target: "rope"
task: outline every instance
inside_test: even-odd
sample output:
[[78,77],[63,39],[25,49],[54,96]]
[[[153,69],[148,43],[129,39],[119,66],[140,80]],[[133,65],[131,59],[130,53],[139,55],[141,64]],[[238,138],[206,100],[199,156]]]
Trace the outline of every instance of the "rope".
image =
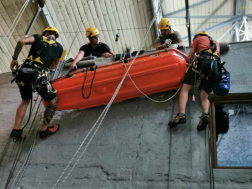
[[[84,12],[82,16],[81,17],[80,21],[77,25],[77,32],[76,30],[74,38],[71,44],[66,57],[68,57],[69,54],[74,42],[77,37],[77,36],[80,31],[80,27],[83,21],[83,18],[87,9],[86,7],[86,10],[84,10]],[[90,0],[87,2],[87,6],[85,6],[88,7],[88,5],[94,0]]]
[[[74,39],[73,39],[72,43],[71,43],[68,51],[66,55],[64,56],[67,57],[68,57],[69,54],[75,40],[77,36],[80,31],[80,27],[83,22],[83,18],[87,9],[88,5],[94,0],[89,0],[87,3],[86,9],[84,9],[84,12],[82,16],[81,17],[80,21],[77,25],[77,31],[72,33],[75,33]],[[63,67],[63,64],[64,66],[66,60],[64,58],[64,60],[60,62],[60,63],[57,67],[57,69],[60,65],[61,66],[58,71],[58,68],[55,73],[55,74],[57,73],[56,77],[57,76],[58,78],[58,73],[60,73]],[[65,33],[67,32],[63,32],[63,31],[60,33]]]
[[[209,148],[209,162],[210,176],[210,189],[215,188],[215,183],[214,185],[215,180],[214,182],[214,176],[212,164],[211,153],[211,148]],[[210,142],[210,128],[208,131],[208,136]]]
[[[22,140],[20,145],[19,146],[18,151],[17,153],[11,169],[10,173],[8,177],[7,182],[5,186],[5,189],[9,188],[8,187],[8,185],[9,185],[15,170],[20,157],[22,152],[24,141],[25,140]],[[34,122],[34,119],[33,121],[28,132],[28,136],[30,133],[31,129]],[[34,110],[35,106],[37,101],[36,101],[32,109],[32,111]],[[15,145],[14,145],[12,150],[13,150]],[[30,118],[31,117],[27,118],[30,119]],[[31,112],[30,113],[31,115]]]
[[[6,34],[3,41],[6,39],[6,43],[8,42],[12,34],[13,33],[16,26],[23,13],[28,5],[28,4],[30,0],[26,0],[26,1],[22,7],[18,14],[14,20],[10,28]],[[7,40],[7,35],[10,33],[9,37],[8,38]],[[10,34],[11,29],[12,31]],[[6,46],[5,42],[4,43]]]
[[[33,143],[33,144],[30,148],[26,158],[16,177],[15,178],[11,187],[11,189],[14,188],[16,188],[18,185],[26,169],[32,153],[34,149],[36,143],[37,137],[35,137]],[[39,109],[42,101],[41,99],[36,112],[32,123],[31,122],[31,126],[29,131],[30,133],[31,128],[34,123]],[[17,178],[18,179],[16,184],[13,188],[13,186]],[[34,105],[35,108],[35,105],[37,102],[37,97],[36,99],[36,102]],[[39,95],[39,92],[40,88],[39,88],[38,93]],[[18,175],[21,173],[21,176],[20,176]],[[52,92],[51,89],[50,91]],[[22,171],[22,173],[20,172]],[[19,176],[19,179],[18,177],[18,176]]]
[[[24,162],[17,175],[14,180],[12,185],[11,188],[12,189],[14,188],[15,189],[18,185],[26,169],[32,153],[34,149],[36,143],[37,137],[35,137],[33,144],[30,149]],[[41,99],[36,112],[32,123],[29,132],[31,129],[31,128],[35,121],[38,111],[39,111],[42,100]],[[18,179],[16,185],[15,183],[16,181],[17,177]],[[20,177],[19,175],[20,173],[21,173]],[[20,172],[22,171],[22,173]],[[14,183],[15,185],[14,187]],[[23,172],[22,170],[23,169]],[[18,177],[19,176],[19,178]]]
[[[9,40],[12,35],[12,34],[14,31],[20,19],[26,8],[27,7],[30,0],[26,0],[26,1],[20,11],[17,16],[14,20],[10,28],[5,37],[6,41],[4,42],[5,46],[9,41]],[[6,36],[9,34],[9,37]]]
[[[150,25],[142,42],[136,55],[133,60],[122,79],[115,92],[110,101],[101,114],[87,135],[84,139],[79,147],[66,167],[62,173],[59,178],[56,182],[52,189],[56,189],[55,188],[63,176],[70,165],[73,161],[76,156],[82,147],[88,137],[93,130],[96,126],[98,124],[98,125],[95,131],[91,137],[88,143],[80,155],[70,171],[69,172],[59,186],[60,187],[61,187],[63,183],[64,183],[75,167],[84,153],[88,147],[99,128],[105,117],[110,107],[122,85],[127,75],[135,60],[139,54],[141,49],[152,26],[157,17],[157,13],[156,13]],[[163,0],[162,0],[157,11],[157,12],[160,10]],[[99,124],[97,123],[99,122]]]
[[[6,34],[3,40],[3,45],[6,46],[9,41],[10,37],[11,37],[13,32],[14,32],[14,30],[22,15],[28,5],[28,4],[30,0],[26,0],[26,1],[22,7],[18,14],[14,20],[10,28]],[[3,59],[1,58],[2,61],[4,66],[7,68],[8,71],[9,69],[4,63]],[[3,50],[1,50],[0,56],[0,58],[3,52]],[[9,34],[9,37],[6,36]]]
[[[164,103],[172,99],[172,98],[176,96],[176,95],[179,91],[181,89],[182,85],[180,86],[173,96],[163,101],[158,101],[151,98],[140,90],[132,79],[128,71],[128,75],[131,81],[138,91],[147,98],[152,101],[158,103]],[[127,68],[124,62],[123,61],[123,66],[124,64],[126,71],[127,69]]]

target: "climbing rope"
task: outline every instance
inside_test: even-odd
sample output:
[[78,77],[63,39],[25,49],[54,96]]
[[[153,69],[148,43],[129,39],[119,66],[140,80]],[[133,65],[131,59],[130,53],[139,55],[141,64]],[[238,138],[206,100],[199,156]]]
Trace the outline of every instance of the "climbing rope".
[[[11,189],[17,187],[26,169],[32,153],[36,143],[37,137],[35,137],[33,144],[29,150],[24,162],[14,180],[12,184]],[[18,150],[18,152],[17,154],[7,181],[5,188],[7,189],[13,175],[18,162],[19,161],[23,146],[23,140]],[[22,11],[19,18],[17,18],[17,22],[16,21],[15,26],[13,22],[14,28],[10,35],[12,34],[19,20],[28,4],[30,0],[27,0],[22,8]],[[69,53],[72,46],[77,35],[78,34],[81,23],[82,22],[79,22],[78,27],[78,31],[76,32],[75,37],[71,45],[68,53]],[[34,122],[37,115],[38,111],[40,107],[41,101],[40,102],[35,115],[29,131],[29,133]],[[94,0],[90,0],[87,4],[88,5],[89,3],[93,1]],[[51,91],[51,92],[56,93],[56,89],[55,91]],[[84,9],[84,14],[81,16],[83,17],[85,13],[85,11]],[[28,122],[27,122],[25,126],[26,126]],[[8,40],[10,37],[7,39]],[[36,102],[34,105],[35,106]],[[33,108],[34,110],[34,107]],[[29,117],[30,119],[30,116]],[[1,158],[2,160],[2,157]]]
[[[21,154],[23,150],[24,138],[20,143],[19,148],[18,146],[17,152],[15,156],[15,158],[13,164],[11,168],[11,170],[7,179],[6,186],[5,184],[5,189],[7,189],[10,183],[15,170],[18,162],[20,158]],[[33,124],[35,119],[35,117],[31,125],[27,135],[29,135]],[[34,110],[36,103],[35,101],[34,107],[33,105],[32,111]],[[14,145],[12,150],[14,149],[15,145]],[[30,119],[30,115],[29,118],[27,119]]]
[[[138,91],[144,96],[150,100],[157,103],[164,103],[172,99],[172,98],[176,96],[176,95],[179,91],[181,89],[182,85],[181,85],[175,93],[175,94],[171,96],[171,97],[167,99],[162,101],[158,101],[151,98],[140,90],[131,77],[128,71],[128,75],[131,81]],[[126,71],[127,69],[127,68],[123,60],[123,66],[124,64]]]
[[[211,152],[211,148],[209,146],[209,167],[210,175],[209,173],[210,179],[210,189],[214,189],[215,187],[215,182],[214,184],[215,180],[214,182],[214,176],[212,164]],[[210,127],[208,130],[208,138],[210,142],[211,140]]]
[[[62,173],[59,178],[54,185],[52,189],[55,189],[59,182],[62,178],[66,171],[77,155],[90,134],[94,129],[96,126],[96,128],[93,134],[85,147],[82,152],[79,156],[71,169],[59,185],[59,187],[61,187],[63,183],[64,183],[71,173],[75,167],[86,150],[94,137],[96,133],[100,127],[109,109],[118,93],[127,75],[135,60],[139,54],[141,49],[142,49],[143,45],[150,30],[157,17],[157,13],[156,13],[151,22],[145,36],[140,45],[139,49],[137,53],[123,77],[116,90],[110,101],[105,108],[95,123],[90,130],[73,156],[66,167]],[[157,12],[160,10],[163,0],[161,0],[161,2],[157,11]],[[98,127],[97,125],[98,123]]]
[[14,20],[10,28],[6,34],[3,40],[5,46],[9,41],[9,40],[17,25],[17,24],[19,21],[21,17],[29,3],[30,0],[26,0],[26,1],[22,7],[18,14]]
[[[37,134],[30,149],[29,150],[29,151],[26,157],[24,162],[15,178],[11,187],[11,189],[15,189],[18,185],[27,167],[28,161],[29,163],[30,158],[35,146],[37,138]],[[40,100],[38,107],[36,112],[32,123],[30,128],[30,130],[35,121],[38,111],[39,111],[42,100]],[[16,182],[16,184],[14,183]],[[15,187],[14,185],[15,184]]]
[[[6,46],[9,41],[10,37],[11,39],[12,34],[14,31],[17,25],[17,24],[19,21],[26,8],[27,7],[30,0],[26,0],[26,1],[22,7],[18,14],[14,20],[11,26],[6,34],[3,39],[3,45]],[[3,63],[3,64],[7,69],[8,70],[10,69],[5,65],[3,60],[1,56],[3,52],[3,50],[1,50],[0,53],[0,57]]]

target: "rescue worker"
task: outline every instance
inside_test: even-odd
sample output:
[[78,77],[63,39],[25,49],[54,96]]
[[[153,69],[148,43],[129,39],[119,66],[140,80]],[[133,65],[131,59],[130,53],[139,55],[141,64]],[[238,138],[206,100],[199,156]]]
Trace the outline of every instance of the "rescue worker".
[[107,44],[100,42],[99,41],[99,32],[97,28],[93,27],[89,27],[86,31],[86,36],[89,40],[89,42],[81,47],[78,54],[77,55],[72,63],[70,67],[70,71],[77,69],[77,65],[76,64],[84,57],[90,56],[90,55],[98,57],[103,57],[107,58],[114,54],[113,52]]
[[159,27],[161,34],[161,36],[160,37],[156,39],[155,44],[156,50],[160,50],[168,47],[172,47],[176,48],[184,46],[183,45],[183,41],[181,36],[179,32],[175,31],[171,28],[171,24],[169,19],[167,18],[162,18],[160,22],[159,23]]
[[[46,77],[39,77],[39,73],[46,74],[45,70],[51,69],[55,69],[60,61],[61,56],[63,52],[63,48],[60,43],[56,42],[56,38],[60,37],[57,29],[53,27],[48,27],[43,31],[42,35],[35,34],[35,35],[23,38],[19,40],[15,48],[13,59],[10,65],[11,70],[15,71],[14,67],[19,71],[14,79],[18,85],[20,92],[22,100],[16,112],[15,123],[14,128],[11,133],[11,138],[22,139],[24,136],[20,127],[22,121],[24,117],[26,111],[29,104],[32,99],[32,92],[34,88],[48,104],[44,113],[43,123],[39,132],[41,138],[46,138],[48,135],[53,134],[58,131],[60,125],[56,125],[49,127],[48,126],[52,118],[55,113],[58,100],[57,96],[54,90]],[[20,70],[18,67],[19,65],[17,60],[20,53],[24,45],[31,45],[31,47],[27,58],[21,66]]]
[[[210,55],[214,58],[219,60],[220,47],[218,43],[211,38],[206,32],[202,31],[196,34],[193,39],[190,50],[189,55],[190,66],[188,71],[186,74],[181,90],[179,98],[179,112],[174,119],[167,124],[172,127],[176,126],[177,124],[181,124],[186,123],[186,117],[185,113],[186,109],[186,105],[188,100],[188,94],[190,90],[200,76],[201,75],[204,64],[209,59],[211,62]],[[214,82],[210,80],[206,74],[205,74],[201,81],[200,86],[200,90],[201,88],[200,94],[201,106],[203,113],[197,126],[197,130],[202,131],[200,130],[205,130],[209,122],[209,117],[208,113],[209,109],[209,105],[208,94],[212,91],[214,86]],[[194,58],[196,52],[203,58],[199,58],[197,62],[192,62]],[[215,50],[213,50],[212,46],[215,46]],[[195,68],[195,64],[198,66]],[[210,70],[210,65],[209,68]]]

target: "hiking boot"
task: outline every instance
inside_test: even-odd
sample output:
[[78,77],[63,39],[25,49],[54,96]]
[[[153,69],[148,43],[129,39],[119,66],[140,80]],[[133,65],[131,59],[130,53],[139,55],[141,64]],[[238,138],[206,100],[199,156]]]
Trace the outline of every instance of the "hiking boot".
[[186,123],[186,115],[181,113],[178,113],[175,118],[176,119],[171,120],[168,124],[170,127],[174,127],[179,124],[183,124]]
[[207,113],[203,113],[205,114],[201,116],[200,119],[200,120],[197,126],[197,130],[200,131],[205,130],[209,122],[209,115]]
[[45,131],[41,131],[41,129],[39,132],[40,138],[43,139],[49,136],[50,135],[54,134],[55,133],[59,130],[59,124],[56,124],[56,125],[48,127],[47,128]]
[[25,134],[24,136],[22,131],[24,130],[20,129],[13,129],[10,135],[11,139],[12,137],[14,141],[16,141],[20,140],[25,139]]

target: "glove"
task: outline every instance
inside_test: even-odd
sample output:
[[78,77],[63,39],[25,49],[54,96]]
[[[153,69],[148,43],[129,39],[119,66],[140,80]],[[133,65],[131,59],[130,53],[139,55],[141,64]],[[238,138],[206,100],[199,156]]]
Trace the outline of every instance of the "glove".
[[178,44],[172,44],[168,47],[178,48]]
[[166,39],[163,45],[164,49],[165,47],[169,47],[171,45],[172,41],[171,39]]

